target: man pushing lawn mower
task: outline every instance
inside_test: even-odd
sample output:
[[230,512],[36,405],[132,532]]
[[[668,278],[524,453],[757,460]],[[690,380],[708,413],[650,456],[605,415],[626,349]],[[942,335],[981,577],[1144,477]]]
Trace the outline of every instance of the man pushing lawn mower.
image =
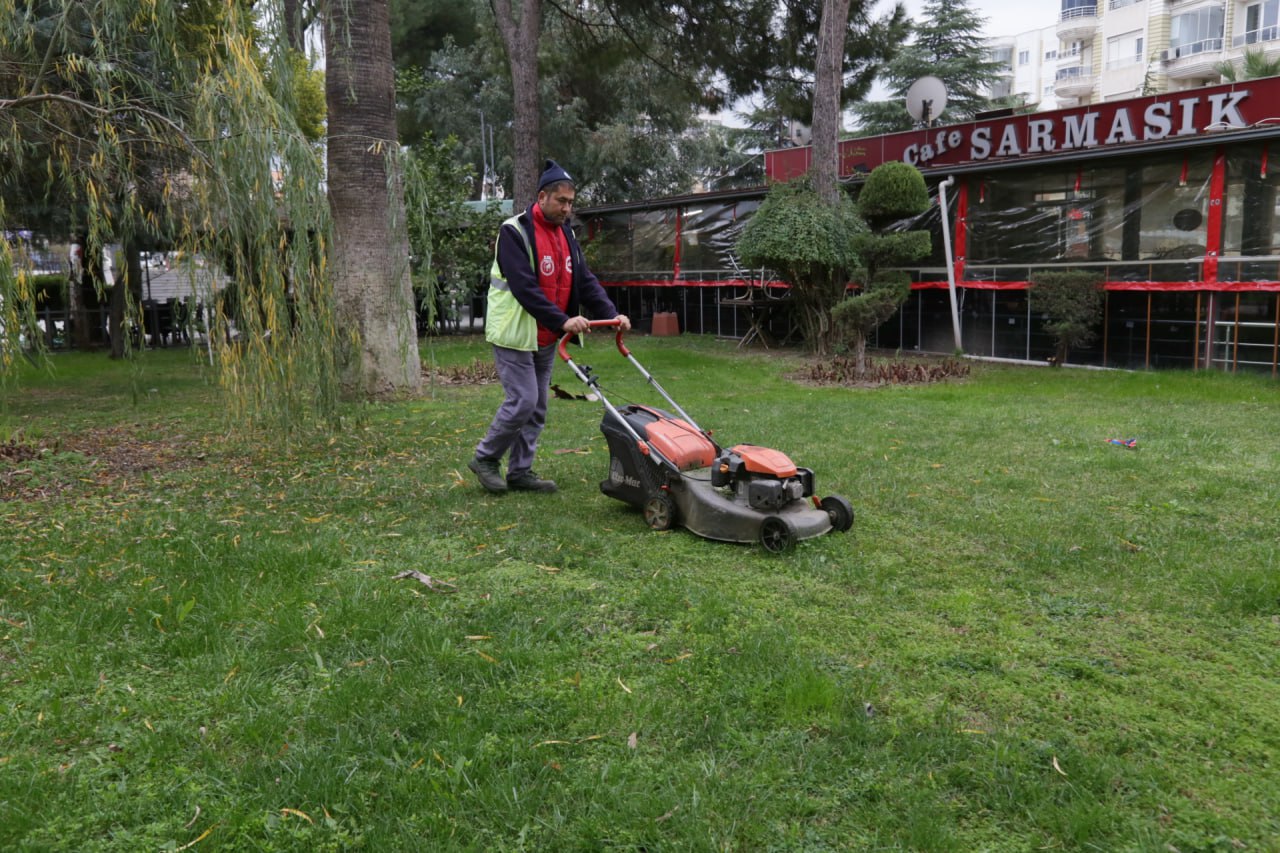
[[[485,321],[486,340],[493,345],[495,365],[506,396],[468,465],[486,490],[496,494],[508,491],[555,492],[555,482],[538,476],[532,469],[539,437],[545,425],[550,382],[556,353],[556,341],[563,335],[576,335],[589,331],[590,321],[578,312],[584,310],[600,319],[613,318],[620,329],[630,329],[630,319],[620,314],[588,266],[569,224],[576,193],[572,177],[554,161],[547,160],[539,182],[536,201],[521,213],[503,222],[497,237]],[[508,459],[505,479],[500,468],[504,455]]]

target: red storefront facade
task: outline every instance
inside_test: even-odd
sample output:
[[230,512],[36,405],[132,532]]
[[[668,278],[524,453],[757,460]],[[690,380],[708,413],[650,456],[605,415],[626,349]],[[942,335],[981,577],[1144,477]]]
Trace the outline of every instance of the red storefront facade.
[[[1052,351],[1026,283],[1036,269],[1086,269],[1099,273],[1107,293],[1105,323],[1094,350],[1077,353],[1073,360],[1110,366],[1278,370],[1280,357],[1280,176],[1270,163],[1273,148],[1280,155],[1280,77],[1047,112],[844,141],[840,146],[841,172],[855,190],[859,177],[885,161],[904,160],[919,167],[934,190],[950,177],[947,223],[953,252],[949,262],[944,252],[939,204],[912,226],[933,228],[935,256],[913,271],[913,300],[879,334],[881,345],[925,351],[951,351],[955,345],[947,293],[949,272],[955,277],[965,352],[1036,362]],[[613,276],[607,262],[596,267],[613,286],[722,287],[725,274],[751,278],[733,267],[730,239],[762,195],[760,191],[731,197],[697,196],[583,212],[590,235],[616,238],[624,214],[635,261],[653,246],[666,247]],[[766,152],[766,171],[772,180],[787,180],[808,170],[810,149],[798,148]],[[720,241],[716,262],[707,263],[706,246]]]

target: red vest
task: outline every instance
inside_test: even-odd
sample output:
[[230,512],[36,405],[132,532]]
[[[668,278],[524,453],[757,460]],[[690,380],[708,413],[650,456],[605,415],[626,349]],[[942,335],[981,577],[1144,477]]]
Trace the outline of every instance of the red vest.
[[[533,215],[535,242],[535,260],[538,283],[546,297],[562,311],[566,311],[570,300],[573,278],[572,261],[567,240],[560,226],[553,225],[546,220],[538,206],[533,205]],[[538,346],[545,346],[555,342],[558,336],[555,332],[538,326]]]

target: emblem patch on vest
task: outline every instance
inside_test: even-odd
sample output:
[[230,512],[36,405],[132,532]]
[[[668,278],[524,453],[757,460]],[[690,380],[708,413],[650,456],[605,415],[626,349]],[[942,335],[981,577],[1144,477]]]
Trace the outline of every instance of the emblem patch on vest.
[[544,255],[540,265],[541,273],[545,276],[550,276],[554,274],[555,270],[554,261],[550,255]]

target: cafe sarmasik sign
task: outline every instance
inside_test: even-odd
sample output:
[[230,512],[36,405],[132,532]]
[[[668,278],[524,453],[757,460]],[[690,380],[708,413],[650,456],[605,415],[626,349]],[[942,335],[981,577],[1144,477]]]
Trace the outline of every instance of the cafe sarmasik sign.
[[[1266,125],[1280,125],[1280,78],[1269,78],[1039,113],[1033,113],[848,140],[840,143],[840,174],[866,173],[882,163],[900,159],[926,171],[1092,151],[1161,145]],[[772,180],[785,180],[807,172],[811,155],[809,147],[766,151],[766,172]]]

